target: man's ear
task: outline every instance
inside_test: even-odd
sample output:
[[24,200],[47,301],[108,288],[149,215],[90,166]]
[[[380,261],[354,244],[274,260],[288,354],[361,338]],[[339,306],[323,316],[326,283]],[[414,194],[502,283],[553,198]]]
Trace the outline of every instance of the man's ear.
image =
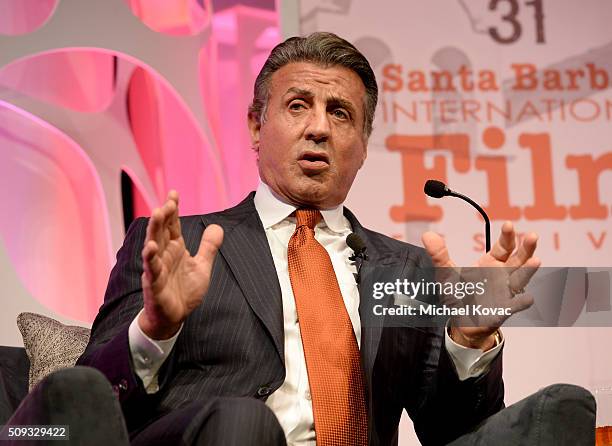
[[252,147],[257,153],[259,149],[260,131],[261,127],[260,120],[252,113],[248,113],[248,124]]
[[361,164],[360,167],[361,168],[365,162],[367,158],[367,152],[368,154],[367,147],[367,141],[364,145],[364,147]]

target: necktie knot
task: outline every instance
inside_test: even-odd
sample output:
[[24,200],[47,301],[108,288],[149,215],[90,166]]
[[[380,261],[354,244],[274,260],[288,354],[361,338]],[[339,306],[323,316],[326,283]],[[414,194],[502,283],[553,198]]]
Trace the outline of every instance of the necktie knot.
[[313,230],[322,217],[320,212],[316,209],[297,209],[295,212],[297,222],[296,227],[304,226],[308,227]]

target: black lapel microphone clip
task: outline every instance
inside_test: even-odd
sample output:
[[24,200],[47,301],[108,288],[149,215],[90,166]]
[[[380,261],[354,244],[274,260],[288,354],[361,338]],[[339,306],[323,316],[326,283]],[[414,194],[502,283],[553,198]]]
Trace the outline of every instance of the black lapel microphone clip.
[[346,241],[347,245],[353,250],[353,254],[349,258],[349,260],[355,263],[357,271],[354,275],[357,284],[361,283],[360,282],[360,274],[362,266],[364,261],[368,260],[368,257],[366,253],[367,248],[362,238],[358,234],[352,233],[347,236]]

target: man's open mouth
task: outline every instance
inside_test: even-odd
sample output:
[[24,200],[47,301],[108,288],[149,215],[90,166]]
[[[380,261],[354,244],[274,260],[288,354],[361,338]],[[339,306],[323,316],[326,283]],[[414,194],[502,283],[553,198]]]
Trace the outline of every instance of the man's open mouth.
[[307,151],[302,154],[298,160],[298,163],[305,173],[316,173],[325,170],[329,167],[329,158],[326,152],[321,152],[311,151]]

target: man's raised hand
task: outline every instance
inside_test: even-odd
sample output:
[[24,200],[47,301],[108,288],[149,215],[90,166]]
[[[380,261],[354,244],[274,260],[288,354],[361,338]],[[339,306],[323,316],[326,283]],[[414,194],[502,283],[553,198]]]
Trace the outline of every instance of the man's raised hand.
[[203,233],[198,252],[192,257],[186,248],[181,232],[178,208],[179,197],[177,191],[170,191],[166,201],[161,208],[154,209],[148,223],[144,247],[142,251],[143,271],[141,278],[144,303],[144,310],[141,314],[138,321],[140,327],[147,336],[158,340],[170,338],[177,332],[185,319],[201,302],[209,287],[213,262],[223,239],[223,229],[217,225],[209,225]]
[[[520,294],[540,265],[540,260],[534,256],[538,236],[534,233],[527,234],[523,239],[520,246],[515,250],[516,233],[511,222],[505,222],[498,240],[489,252],[481,256],[476,263],[477,268],[501,267],[498,273],[493,274],[493,280],[486,286],[491,292],[485,298],[501,307],[510,308],[512,314],[530,307],[533,302],[532,296]],[[493,335],[499,326],[508,317],[501,317],[492,324],[485,326],[451,326],[452,339],[466,347],[479,348],[486,351],[494,345]],[[422,237],[423,244],[430,255],[435,267],[448,268],[457,268],[455,264],[450,257],[444,240],[441,236],[432,232],[425,232]],[[490,270],[489,275],[494,272]]]

